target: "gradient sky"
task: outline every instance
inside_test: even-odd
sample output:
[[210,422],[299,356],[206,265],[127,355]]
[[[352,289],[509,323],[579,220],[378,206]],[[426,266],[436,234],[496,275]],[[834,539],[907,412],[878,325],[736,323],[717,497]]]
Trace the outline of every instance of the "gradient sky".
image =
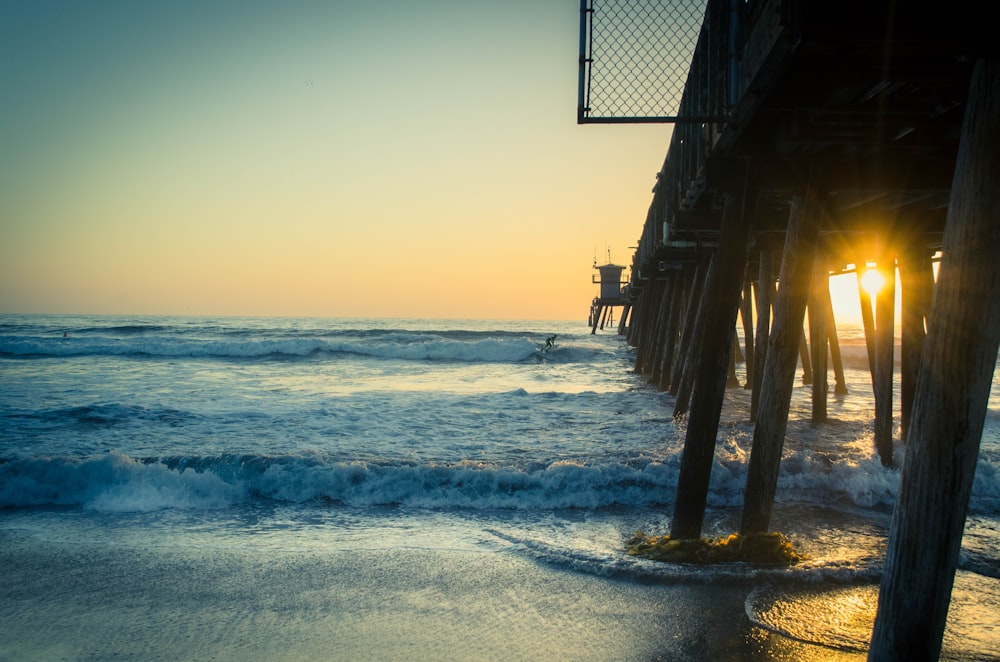
[[629,263],[670,137],[669,125],[576,126],[578,0],[373,2],[220,0],[5,0],[0,12],[0,312],[582,319],[598,289],[591,282],[593,260]]

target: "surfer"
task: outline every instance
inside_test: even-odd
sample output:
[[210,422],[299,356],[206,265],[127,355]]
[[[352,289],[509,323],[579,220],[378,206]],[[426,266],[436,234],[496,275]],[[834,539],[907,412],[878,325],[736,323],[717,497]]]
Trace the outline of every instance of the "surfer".
[[546,352],[554,346],[554,342],[558,334],[554,334],[545,340],[545,345],[542,351]]

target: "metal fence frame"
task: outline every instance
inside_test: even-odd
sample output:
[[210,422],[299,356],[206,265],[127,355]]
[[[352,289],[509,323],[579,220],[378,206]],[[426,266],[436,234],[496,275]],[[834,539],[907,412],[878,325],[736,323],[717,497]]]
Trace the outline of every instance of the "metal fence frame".
[[[730,108],[726,81],[698,81],[700,72],[720,71],[714,60],[727,57],[731,50],[728,26],[717,21],[722,3],[711,0],[581,0],[578,105],[577,123],[695,123],[724,121]],[[686,88],[697,84],[702,91],[690,94]],[[713,93],[721,88],[721,98]]]

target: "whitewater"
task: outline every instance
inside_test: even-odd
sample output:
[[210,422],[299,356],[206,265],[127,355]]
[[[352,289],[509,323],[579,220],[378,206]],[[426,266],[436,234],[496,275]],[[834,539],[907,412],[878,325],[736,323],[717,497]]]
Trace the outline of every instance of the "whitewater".
[[[671,565],[628,556],[624,542],[638,529],[654,535],[668,532],[686,422],[672,419],[673,399],[634,374],[632,352],[621,336],[576,322],[0,315],[0,564],[1,659],[526,659],[547,656],[563,659],[864,659],[905,445],[896,440],[897,467],[882,467],[872,443],[873,398],[862,347],[848,331],[844,349],[848,395],[831,397],[828,425],[809,424],[809,387],[796,383],[773,524],[810,558],[793,568]],[[1000,390],[993,388],[943,654],[946,659],[1000,659]],[[737,530],[752,431],[747,389],[729,389],[715,456],[704,535],[722,536]]]

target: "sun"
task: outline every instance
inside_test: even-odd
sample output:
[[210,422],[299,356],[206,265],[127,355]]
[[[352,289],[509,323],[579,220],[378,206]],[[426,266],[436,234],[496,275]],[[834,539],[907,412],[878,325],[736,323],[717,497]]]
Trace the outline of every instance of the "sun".
[[861,276],[861,285],[870,296],[875,297],[885,284],[885,277],[878,271],[874,269],[866,269]]

